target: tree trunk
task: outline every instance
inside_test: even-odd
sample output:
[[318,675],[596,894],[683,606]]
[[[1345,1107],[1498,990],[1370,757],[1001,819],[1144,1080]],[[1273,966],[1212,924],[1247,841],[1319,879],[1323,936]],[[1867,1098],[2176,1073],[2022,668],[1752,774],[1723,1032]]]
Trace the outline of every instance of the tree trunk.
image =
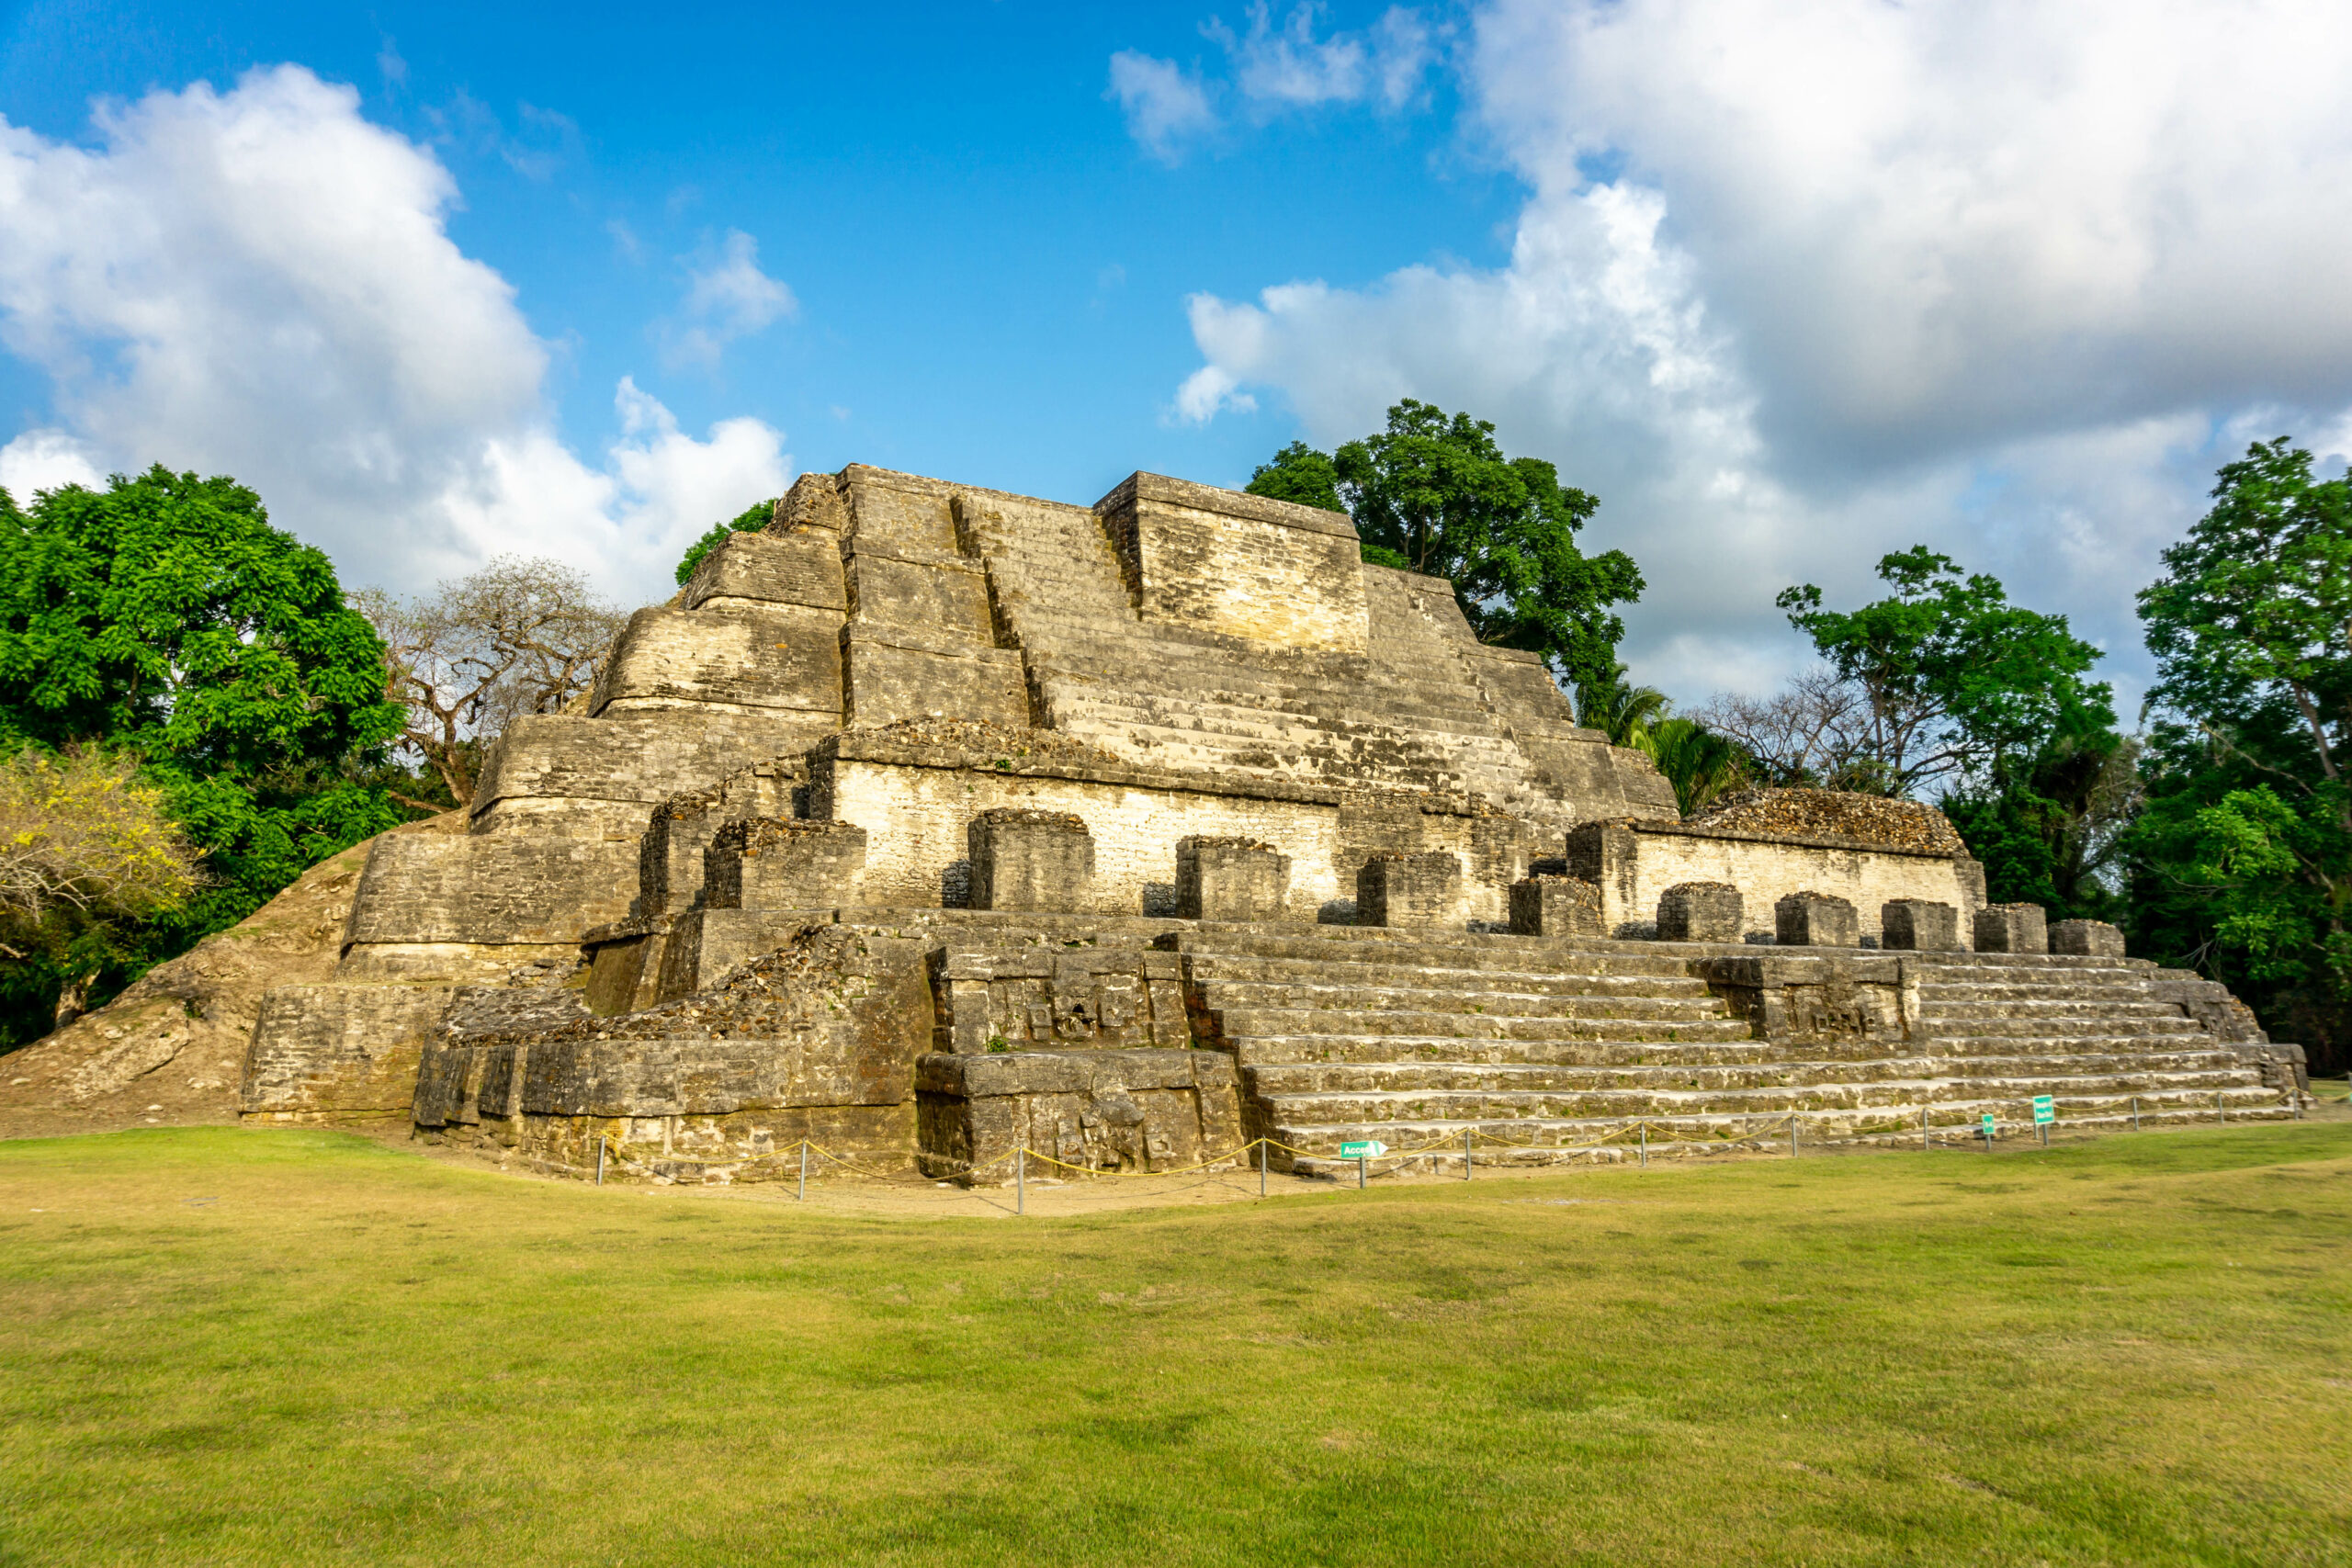
[[69,978],[62,987],[53,1011],[52,1031],[65,1027],[86,1012],[90,990],[97,976],[97,972],[94,971],[75,978]]

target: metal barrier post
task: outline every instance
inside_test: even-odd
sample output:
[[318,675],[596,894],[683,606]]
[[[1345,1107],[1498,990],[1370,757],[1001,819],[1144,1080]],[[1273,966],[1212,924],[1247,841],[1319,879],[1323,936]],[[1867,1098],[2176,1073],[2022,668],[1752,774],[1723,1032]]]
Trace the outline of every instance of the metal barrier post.
[[606,1141],[600,1135],[598,1145],[595,1181],[599,1186],[604,1183],[606,1151]]
[[1472,1179],[1473,1146],[1473,1130],[1465,1127],[1464,1136],[1464,1180]]
[[1643,1168],[1646,1168],[1646,1122],[1643,1122],[1639,1128],[1640,1144],[1639,1163]]
[[808,1144],[805,1137],[800,1143],[797,1201],[805,1201],[808,1168]]
[[2135,1094],[2131,1099],[2132,1114],[2135,1133],[2141,1131],[2141,1116],[2138,1098]]
[[1796,1116],[1792,1113],[1791,1118],[1790,1134],[1790,1145],[1792,1157],[1798,1157],[1798,1127]]
[[1260,1194],[1261,1198],[1267,1195],[1267,1179],[1269,1157],[1269,1141],[1261,1137],[1259,1141],[1260,1163]]
[[1025,1145],[1020,1145],[1016,1151],[1016,1214],[1025,1214]]
[[1365,1188],[1367,1176],[1366,1169],[1368,1163],[1368,1156],[1360,1155],[1357,1160],[1359,1168],[1359,1186],[1360,1191]]
[[2222,1094],[2217,1090],[2216,1097],[2217,1118],[2221,1123],[2226,1124],[2226,1111]]
[[1928,1123],[1928,1115],[1927,1108],[1923,1105],[1920,1111],[1920,1120],[1923,1151],[1928,1151],[1931,1149]]

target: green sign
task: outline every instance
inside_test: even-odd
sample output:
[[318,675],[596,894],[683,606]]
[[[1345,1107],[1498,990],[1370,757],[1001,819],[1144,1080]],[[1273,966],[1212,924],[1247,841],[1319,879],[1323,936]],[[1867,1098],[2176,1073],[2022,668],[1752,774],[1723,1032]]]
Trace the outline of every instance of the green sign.
[[1984,1134],[1988,1137],[1993,1136],[1996,1130],[1996,1122],[1994,1113],[1984,1112],[1981,1119]]
[[1377,1158],[1387,1153],[1387,1145],[1378,1140],[1344,1142],[1340,1152],[1343,1159]]
[[2033,1097],[2032,1105],[2033,1120],[2037,1125],[2053,1122],[2055,1119],[2054,1102],[2052,1097],[2046,1095]]

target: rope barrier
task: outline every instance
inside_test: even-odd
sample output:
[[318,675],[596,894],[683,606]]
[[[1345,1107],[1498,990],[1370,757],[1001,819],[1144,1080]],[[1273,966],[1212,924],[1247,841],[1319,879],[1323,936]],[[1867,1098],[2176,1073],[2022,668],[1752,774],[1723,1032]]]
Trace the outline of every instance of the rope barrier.
[[[958,1176],[965,1182],[996,1167],[1032,1160],[1083,1178],[1156,1180],[1210,1173],[1248,1174],[1248,1157],[1263,1150],[1280,1150],[1298,1159],[1359,1164],[1366,1175],[1395,1176],[1412,1161],[1429,1154],[1459,1154],[1468,1158],[1480,1148],[1564,1155],[1637,1142],[1646,1156],[1648,1135],[1656,1132],[1676,1146],[1685,1142],[1679,1126],[1639,1117],[1582,1139],[1547,1144],[1520,1142],[1475,1125],[1442,1134],[1423,1144],[1351,1161],[1336,1153],[1300,1147],[1266,1135],[1185,1166],[1154,1171],[1077,1165],[1023,1145],[965,1168]],[[599,1173],[607,1156],[624,1166],[744,1167],[811,1156],[846,1172],[902,1189],[918,1184],[947,1185],[916,1172],[882,1170],[804,1139],[765,1152],[727,1156],[702,1156],[639,1150],[618,1139],[598,1139]],[[1990,1142],[2023,1125],[2038,1131],[2046,1123],[2022,1123],[1996,1117],[1973,1124],[1935,1126],[1923,1108],[1917,1131],[1925,1148],[1973,1145],[1981,1136]],[[1729,1149],[1787,1133],[1793,1142],[1803,1124],[1799,1113],[1792,1111],[1749,1124],[1736,1136],[1717,1143]],[[2077,1122],[2121,1121],[2128,1115],[2136,1129],[2144,1115],[2179,1114],[2185,1107],[2159,1105],[2144,1109],[2135,1097],[2130,1111],[2071,1118]],[[1910,1136],[1907,1123],[1893,1122],[1873,1136]]]

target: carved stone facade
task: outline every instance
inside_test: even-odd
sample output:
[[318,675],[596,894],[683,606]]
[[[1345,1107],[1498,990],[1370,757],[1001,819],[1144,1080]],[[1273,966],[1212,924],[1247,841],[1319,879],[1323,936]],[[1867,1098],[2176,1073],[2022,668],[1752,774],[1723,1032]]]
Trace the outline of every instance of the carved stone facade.
[[[1985,907],[1983,873],[1931,807],[1804,791],[1747,795],[1688,823],[1648,761],[1579,726],[1537,657],[1476,642],[1448,583],[1366,563],[1346,516],[1140,473],[1087,508],[857,466],[797,481],[767,528],[722,542],[673,600],[633,615],[582,713],[518,719],[491,750],[466,834],[386,836],[368,857],[332,983],[274,993],[254,1032],[244,1084],[248,1114],[283,1118],[407,1114],[423,1135],[503,1146],[548,1168],[665,1179],[772,1179],[804,1139],[872,1168],[996,1181],[1019,1148],[1082,1169],[1158,1169],[1234,1155],[1246,1132],[1314,1153],[1349,1132],[1501,1139],[1651,1118],[1704,1142],[1781,1113],[1865,1136],[1885,1106],[1928,1115],[2063,1081],[2086,1108],[2142,1089],[2277,1108],[2278,1055],[2226,994],[2122,955],[2111,929],[2068,922],[2043,942],[2039,909]],[[1997,1004],[2065,1020],[2065,1048],[2032,1049]]]

